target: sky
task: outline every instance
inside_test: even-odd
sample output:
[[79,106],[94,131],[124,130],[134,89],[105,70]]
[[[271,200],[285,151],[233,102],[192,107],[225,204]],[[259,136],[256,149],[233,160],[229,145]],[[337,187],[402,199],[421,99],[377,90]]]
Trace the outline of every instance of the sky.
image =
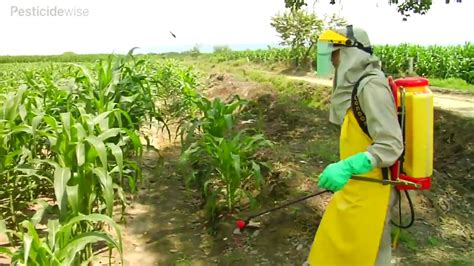
[[[0,44],[0,55],[60,54],[67,51],[79,53],[124,53],[134,47],[141,47],[136,52],[154,52],[181,51],[197,45],[203,49],[210,49],[216,45],[227,45],[234,49],[257,48],[277,45],[280,40],[278,34],[270,24],[272,16],[285,10],[284,0],[0,0],[0,22],[2,33]],[[402,16],[396,12],[396,6],[388,6],[388,0],[342,0],[342,4],[329,5],[329,0],[319,0],[313,5],[314,0],[308,0],[308,9],[322,17],[334,13],[341,15],[354,25],[366,29],[373,44],[387,44],[412,43],[425,45],[434,44],[446,45],[451,44],[462,44],[467,41],[474,42],[474,32],[471,27],[474,23],[474,0],[464,0],[460,5],[454,0],[447,6],[444,0],[433,0],[434,5],[427,15],[410,17],[407,22],[402,22]],[[75,11],[75,16],[57,16],[59,8],[64,12]],[[176,34],[176,39],[171,36],[170,31]]]

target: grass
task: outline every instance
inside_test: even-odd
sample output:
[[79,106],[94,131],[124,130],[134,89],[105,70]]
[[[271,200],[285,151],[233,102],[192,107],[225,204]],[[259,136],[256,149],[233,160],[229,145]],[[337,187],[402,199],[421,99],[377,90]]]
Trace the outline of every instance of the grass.
[[429,245],[432,247],[438,247],[442,245],[443,244],[443,240],[437,237],[430,237],[428,240]]
[[183,254],[181,254],[176,260],[174,264],[176,266],[187,266],[192,265],[192,263],[191,259],[187,256]]
[[[405,230],[401,230],[399,233],[399,237],[398,241],[403,244],[404,247],[413,252],[415,252],[418,250],[419,246],[415,236],[411,233]],[[398,228],[393,228],[392,231],[392,240],[398,232]]]
[[334,151],[338,149],[338,145],[335,141],[327,140],[323,139],[325,140],[319,140],[308,142],[307,146],[307,150],[306,155],[307,153],[308,158],[317,158],[324,161],[329,162],[334,162],[338,161],[339,157],[338,153],[334,152]]
[[431,85],[436,87],[445,88],[449,90],[461,91],[468,92],[474,94],[474,84],[470,84],[465,81],[461,79],[453,78],[445,79],[441,79],[431,78],[433,79],[429,79]]
[[326,105],[325,100],[330,92],[326,89],[322,87],[313,85],[307,82],[287,79],[285,76],[279,75],[272,75],[264,73],[260,71],[254,70],[247,70],[249,71],[244,71],[243,75],[251,80],[264,84],[270,85],[278,90],[282,95],[289,96],[296,96],[301,100],[301,104],[307,107],[325,109]]
[[457,259],[450,261],[449,265],[454,266],[470,266],[472,265],[472,261],[468,260],[470,259],[458,258],[460,259]]
[[[302,87],[302,82],[294,81],[288,86],[284,75],[279,75],[273,79],[269,80],[268,75],[260,73],[256,70],[269,71],[277,71],[285,69],[284,64],[271,62],[263,62],[259,63],[249,62],[245,59],[235,59],[221,62],[217,62],[214,58],[210,57],[211,58],[203,58],[197,59],[201,68],[207,69],[218,68],[219,70],[246,73],[245,76],[249,76],[252,80],[263,83],[268,81],[281,91],[287,91],[291,92],[294,87],[291,84]],[[474,94],[474,84],[471,84],[462,79],[456,78],[441,79],[437,78],[429,78],[430,84],[436,87],[442,88],[449,91],[460,91]],[[216,64],[212,67],[210,66],[214,63]]]

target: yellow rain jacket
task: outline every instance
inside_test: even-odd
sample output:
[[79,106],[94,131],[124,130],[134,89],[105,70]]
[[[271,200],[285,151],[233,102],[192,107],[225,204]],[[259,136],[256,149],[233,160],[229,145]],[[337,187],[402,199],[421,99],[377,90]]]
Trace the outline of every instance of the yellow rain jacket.
[[[340,66],[336,71],[335,88],[331,102],[330,121],[336,124],[342,124],[340,138],[340,160],[361,152],[369,152],[374,168],[371,172],[359,175],[382,180],[381,168],[391,166],[401,155],[403,148],[402,137],[394,105],[394,100],[387,81],[380,69],[379,59],[354,47],[342,47],[340,53]],[[328,206],[316,233],[307,261],[312,266],[337,266],[342,265],[357,266],[390,265],[391,254],[390,237],[390,205],[394,204],[394,188],[387,185],[353,180],[349,180],[343,189],[335,193]],[[373,73],[377,76],[366,77],[360,84],[358,94],[360,105],[366,116],[368,129],[372,139],[363,132],[350,108],[350,100],[353,87],[358,78],[367,73]],[[358,39],[360,42],[366,35]]]

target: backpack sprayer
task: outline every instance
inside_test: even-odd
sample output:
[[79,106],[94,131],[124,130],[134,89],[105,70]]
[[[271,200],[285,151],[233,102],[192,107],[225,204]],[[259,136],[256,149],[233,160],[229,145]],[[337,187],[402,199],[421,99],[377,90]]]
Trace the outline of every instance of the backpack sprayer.
[[[431,177],[433,169],[433,95],[428,86],[428,80],[423,78],[404,78],[393,81],[392,77],[388,77],[388,81],[395,101],[395,107],[397,111],[398,119],[402,133],[404,148],[403,152],[399,159],[389,168],[382,168],[384,180],[373,180],[371,181],[394,185],[399,190],[428,190],[431,186]],[[368,74],[361,77],[356,83],[353,90],[351,104],[356,120],[366,135],[371,137],[368,131],[365,115],[360,107],[357,97],[357,89],[362,79],[374,74]],[[390,171],[390,180],[394,182],[389,182],[388,175]]]

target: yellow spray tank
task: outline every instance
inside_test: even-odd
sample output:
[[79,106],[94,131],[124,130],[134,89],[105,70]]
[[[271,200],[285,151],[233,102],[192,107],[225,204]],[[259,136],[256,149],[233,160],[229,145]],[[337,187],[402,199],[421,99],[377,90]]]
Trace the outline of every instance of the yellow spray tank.
[[[396,101],[400,121],[403,129],[405,150],[402,159],[391,168],[392,179],[400,179],[421,185],[420,189],[429,189],[431,185],[431,176],[433,172],[433,140],[434,118],[433,95],[429,87],[429,82],[426,78],[413,77],[398,79],[394,81],[389,77],[389,82]],[[398,190],[406,190],[415,188],[409,186],[397,185]]]

